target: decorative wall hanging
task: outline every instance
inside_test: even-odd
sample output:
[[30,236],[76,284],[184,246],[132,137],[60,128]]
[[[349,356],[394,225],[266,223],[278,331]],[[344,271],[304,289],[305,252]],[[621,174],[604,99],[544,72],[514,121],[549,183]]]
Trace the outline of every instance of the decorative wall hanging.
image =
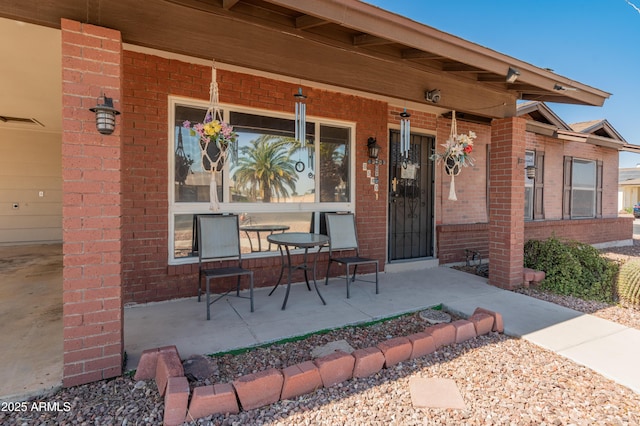
[[403,112],[399,114],[401,118],[400,137],[400,151],[404,162],[408,157],[410,146],[410,134],[411,136],[410,120],[411,114],[408,113],[405,108]]
[[[229,152],[230,145],[237,141],[237,135],[232,126],[223,121],[222,114],[219,104],[219,94],[217,80],[215,61],[212,64],[212,78],[210,86],[210,102],[204,118],[203,123],[192,123],[186,120],[183,124],[184,127],[189,129],[192,136],[198,135],[200,139],[199,143],[201,155],[202,168],[211,173],[210,188],[210,210],[216,212],[220,210],[217,192],[217,173],[222,171],[224,165]],[[217,149],[210,149],[210,144],[214,144]]]
[[302,88],[299,88],[297,93],[293,95],[296,99],[295,108],[295,140],[299,142],[301,148],[304,148],[306,144],[306,106],[305,101],[307,96],[302,93]]
[[444,148],[444,152],[434,154],[430,157],[432,161],[438,162],[442,160],[444,163],[446,173],[451,176],[451,182],[449,195],[448,199],[453,201],[457,200],[455,189],[455,178],[461,171],[462,167],[473,166],[474,160],[470,155],[473,149],[473,140],[477,137],[473,131],[469,131],[468,134],[457,134],[457,124],[455,115],[455,111],[452,111],[452,118],[450,135],[445,144],[441,144]]

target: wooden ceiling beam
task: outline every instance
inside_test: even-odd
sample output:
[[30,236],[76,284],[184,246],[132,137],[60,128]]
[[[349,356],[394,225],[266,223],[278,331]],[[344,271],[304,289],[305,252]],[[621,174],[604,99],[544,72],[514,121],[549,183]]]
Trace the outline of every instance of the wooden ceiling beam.
[[239,1],[240,0],[223,0],[222,3],[222,5],[223,9],[228,10],[229,10],[235,6]]
[[379,37],[373,36],[369,34],[361,34],[353,36],[353,46],[373,46],[378,45],[391,44],[392,42],[386,39]]
[[480,68],[470,65],[462,63],[456,63],[449,63],[443,64],[442,71],[453,72],[471,72],[475,73],[482,72],[487,72]]
[[299,29],[304,30],[328,24],[328,21],[321,19],[308,15],[304,15],[296,18],[295,23],[296,28]]
[[417,49],[403,49],[401,52],[402,59],[409,59],[407,60],[416,59],[423,59],[430,60],[443,59],[442,56],[437,55],[424,51]]

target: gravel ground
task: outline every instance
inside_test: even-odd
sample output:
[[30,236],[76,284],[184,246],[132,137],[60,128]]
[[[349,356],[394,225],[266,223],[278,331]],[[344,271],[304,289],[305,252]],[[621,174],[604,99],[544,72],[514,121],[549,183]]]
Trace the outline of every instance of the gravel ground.
[[[428,356],[403,363],[367,378],[350,380],[334,387],[258,409],[227,416],[221,415],[190,421],[188,425],[422,425],[429,424],[506,425],[640,425],[640,395],[584,367],[526,341],[492,333],[464,343],[443,348]],[[159,425],[163,417],[163,402],[153,381],[137,382],[127,376],[68,389],[27,403],[26,407],[4,407],[0,414],[0,425]],[[365,327],[352,327],[311,336],[303,340],[258,349],[243,354],[216,358],[217,368],[214,376],[203,382],[229,382],[239,376],[273,367],[280,368],[310,359],[310,350],[331,341],[344,339],[354,348],[366,347],[391,337],[408,335],[424,328],[425,324],[417,313]],[[409,389],[410,377],[454,379],[466,404],[466,409],[413,409]],[[530,289],[521,292],[629,326],[640,329],[640,311],[553,295]],[[605,254],[623,259],[640,255],[640,245],[610,250]],[[39,407],[40,402],[49,403],[50,407]]]

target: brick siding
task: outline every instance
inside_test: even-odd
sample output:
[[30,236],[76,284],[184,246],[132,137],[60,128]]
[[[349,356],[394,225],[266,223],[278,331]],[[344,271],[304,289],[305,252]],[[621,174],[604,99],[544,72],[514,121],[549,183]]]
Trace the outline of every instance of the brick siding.
[[[136,52],[124,51],[123,70],[123,191],[123,255],[124,301],[139,303],[196,295],[197,265],[168,266],[168,195],[167,191],[168,171],[168,124],[167,120],[168,96],[173,95],[208,100],[211,68]],[[386,241],[386,233],[378,231],[386,228],[386,197],[388,181],[387,168],[381,167],[378,201],[366,175],[357,166],[368,159],[366,143],[369,136],[376,136],[381,147],[381,158],[387,157],[387,103],[309,87],[302,87],[307,97],[307,115],[356,122],[355,142],[356,212],[359,241],[363,255],[376,258],[384,265]],[[298,89],[298,85],[258,76],[217,69],[221,103],[290,113],[294,110],[294,94]],[[246,265],[256,271],[256,287],[273,285],[279,272],[280,258],[275,255],[267,258],[246,259]],[[319,272],[326,268],[326,255],[322,255],[318,265]]]
[[[573,240],[588,244],[595,244],[627,240],[631,238],[633,231],[633,217],[616,217],[614,218],[542,221],[524,222],[524,236],[525,242],[531,239],[542,240],[553,237],[563,240]],[[467,225],[441,225],[437,227],[439,264],[447,264],[465,261],[465,249],[472,249],[480,252],[484,263],[488,259],[489,247],[489,227],[487,223]]]
[[61,24],[62,30],[63,98],[62,171],[63,183],[63,336],[63,386],[71,386],[120,375],[122,371],[123,341],[123,307],[121,291],[121,245],[120,124],[118,118],[115,133],[109,136],[102,136],[95,128],[95,114],[88,110],[97,104],[96,99],[104,93],[118,102],[122,98],[120,83],[121,47],[120,32],[63,19]]

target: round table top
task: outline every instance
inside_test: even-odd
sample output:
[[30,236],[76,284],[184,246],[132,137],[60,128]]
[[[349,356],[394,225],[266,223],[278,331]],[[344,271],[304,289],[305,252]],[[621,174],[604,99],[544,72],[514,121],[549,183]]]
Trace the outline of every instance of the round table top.
[[240,231],[254,231],[258,232],[277,231],[283,231],[288,230],[291,226],[283,225],[272,225],[267,224],[263,225],[254,225],[240,226]]
[[286,232],[284,233],[269,235],[267,238],[268,241],[275,244],[304,248],[324,245],[329,242],[329,237],[325,235],[299,232]]

